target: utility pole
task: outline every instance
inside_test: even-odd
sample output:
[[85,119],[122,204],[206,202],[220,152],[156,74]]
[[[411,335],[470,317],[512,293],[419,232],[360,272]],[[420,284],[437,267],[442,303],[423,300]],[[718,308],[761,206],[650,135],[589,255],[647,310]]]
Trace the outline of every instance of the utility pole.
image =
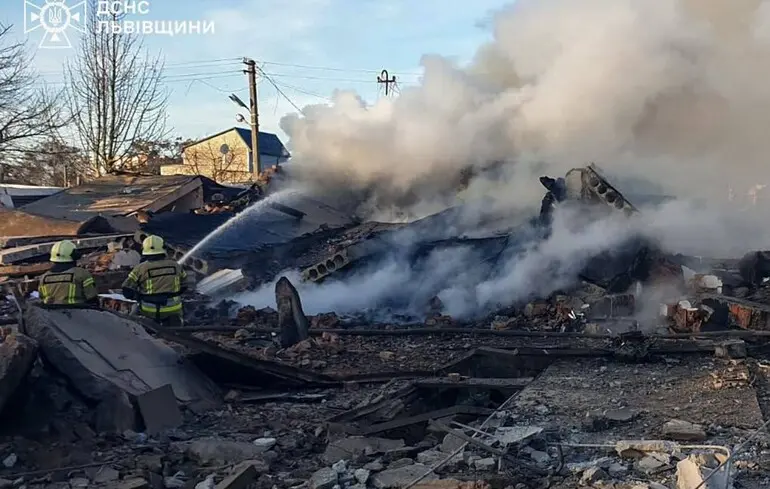
[[248,76],[249,81],[250,101],[250,112],[251,118],[250,122],[251,130],[251,140],[252,160],[259,176],[262,172],[262,168],[258,141],[259,133],[258,108],[256,74],[256,62],[248,58],[244,58],[243,63],[248,67],[244,71]]
[[390,86],[391,84],[395,86],[397,82],[396,76],[389,77],[389,74],[387,70],[382,70],[381,74],[377,76],[377,84],[384,84],[385,95],[388,96],[391,92]]

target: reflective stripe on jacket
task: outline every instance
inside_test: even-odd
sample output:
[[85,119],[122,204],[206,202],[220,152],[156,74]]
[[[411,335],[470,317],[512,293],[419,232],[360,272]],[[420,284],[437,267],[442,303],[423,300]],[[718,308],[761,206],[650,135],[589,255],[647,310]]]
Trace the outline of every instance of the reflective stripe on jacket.
[[182,315],[182,303],[180,297],[172,297],[158,308],[157,304],[144,301],[140,301],[140,311],[144,316],[155,317],[157,313],[162,317],[173,315]]
[[49,305],[58,305],[62,306],[71,305],[81,305],[97,297],[97,292],[94,279],[86,269],[74,266],[66,270],[58,272],[49,271],[44,274],[40,280],[38,291],[44,304]]
[[[141,263],[130,272],[122,287],[136,291],[139,296],[140,310],[144,315],[155,317],[158,312],[161,316],[182,315],[182,301],[179,295],[182,289],[182,285],[187,282],[187,275],[183,268],[175,260],[165,259],[154,261],[146,261]],[[171,295],[160,306],[150,299],[154,296],[162,296]]]

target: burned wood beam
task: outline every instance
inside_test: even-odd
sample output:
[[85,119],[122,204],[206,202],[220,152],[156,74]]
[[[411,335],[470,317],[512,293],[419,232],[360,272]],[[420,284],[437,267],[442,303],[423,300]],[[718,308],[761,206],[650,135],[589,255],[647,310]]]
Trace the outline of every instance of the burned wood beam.
[[342,382],[331,377],[272,361],[258,359],[236,352],[220,348],[210,343],[191,336],[173,333],[148,322],[132,317],[131,320],[140,322],[144,327],[163,339],[186,347],[190,349],[232,364],[258,375],[274,378],[278,381],[292,385],[331,387],[341,387]]
[[14,278],[32,275],[39,275],[44,273],[51,269],[53,263],[47,262],[45,263],[41,263],[26,265],[22,265],[0,266],[0,276],[14,277]]
[[483,408],[472,406],[458,405],[443,409],[436,410],[413,416],[398,419],[384,423],[380,423],[357,429],[348,425],[338,423],[334,424],[330,424],[330,428],[336,429],[351,435],[362,436],[366,436],[392,430],[433,420],[455,415],[473,415],[486,416],[491,415],[494,411],[493,409]]
[[[310,336],[321,336],[325,333],[334,334],[341,336],[390,336],[394,337],[403,336],[455,336],[459,335],[505,337],[542,338],[615,339],[618,335],[606,334],[588,334],[576,332],[528,331],[515,331],[465,328],[432,328],[417,327],[409,329],[394,330],[378,329],[309,329]],[[770,331],[748,330],[733,330],[645,335],[646,338],[657,339],[687,339],[697,337],[757,337],[770,336]],[[245,328],[237,327],[211,327],[194,327],[168,328],[167,331],[178,333],[217,332],[223,333],[234,332]],[[250,332],[267,336],[281,332],[276,329],[246,329]]]
[[306,213],[285,205],[273,202],[268,205],[273,209],[288,215],[297,219],[303,219]]
[[513,347],[511,350],[488,347],[480,347],[475,350],[476,354],[508,357],[515,356],[532,356],[561,357],[600,357],[611,356],[615,353],[611,349],[589,348],[547,348],[525,347]]
[[414,382],[416,386],[422,388],[448,388],[453,389],[470,388],[493,389],[520,389],[526,387],[535,379],[531,377],[523,378],[472,378],[456,380],[450,378],[440,377],[439,378],[421,379]]
[[383,408],[396,399],[402,399],[417,393],[417,390],[412,383],[387,397],[358,408],[344,412],[327,419],[327,423],[333,423],[346,421],[347,422],[356,420],[371,414]]
[[254,461],[246,461],[235,467],[232,474],[227,477],[215,486],[215,489],[246,489],[256,480],[259,474],[254,466]]
[[430,425],[441,431],[448,433],[474,446],[498,456],[502,456],[506,455],[506,451],[494,448],[460,431],[450,428],[441,422],[439,421],[430,421]]
[[272,394],[245,394],[236,400],[240,403],[253,404],[278,401],[288,402],[311,403],[320,402],[328,398],[328,396],[324,394],[310,394],[288,393],[276,393]]
[[334,376],[335,379],[348,383],[369,383],[388,382],[395,379],[413,379],[431,377],[435,375],[437,371],[394,371],[390,372],[382,372],[362,374],[357,374]]
[[[57,241],[43,243],[16,247],[8,249],[0,250],[0,264],[6,265],[48,254]],[[110,243],[133,237],[129,234],[116,234],[89,238],[74,238],[72,241],[78,249],[83,250],[106,247]]]
[[282,276],[277,282],[275,286],[275,294],[279,319],[278,320],[280,329],[281,347],[288,348],[308,338],[309,323],[307,318],[303,311],[300,297],[297,290],[287,278]]

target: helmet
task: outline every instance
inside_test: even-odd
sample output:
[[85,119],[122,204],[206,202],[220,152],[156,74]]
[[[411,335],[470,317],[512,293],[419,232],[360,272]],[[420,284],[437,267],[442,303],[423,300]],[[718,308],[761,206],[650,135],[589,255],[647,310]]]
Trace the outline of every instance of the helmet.
[[50,254],[50,262],[57,263],[71,263],[75,261],[76,257],[76,246],[72,241],[64,240],[53,245]]
[[142,247],[142,256],[149,256],[162,255],[166,253],[164,247],[164,243],[163,239],[158,236],[150,235],[143,240]]
[[211,196],[211,202],[218,204],[224,203],[225,199],[225,198],[223,194],[221,193],[217,193]]

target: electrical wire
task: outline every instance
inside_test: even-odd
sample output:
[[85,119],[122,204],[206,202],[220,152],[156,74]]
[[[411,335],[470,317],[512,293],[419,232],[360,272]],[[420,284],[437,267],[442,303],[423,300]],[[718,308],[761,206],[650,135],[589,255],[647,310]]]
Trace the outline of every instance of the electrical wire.
[[[163,66],[163,70],[194,69],[199,68],[203,69],[210,68],[215,68],[219,66],[230,66],[234,67],[233,63],[239,62],[238,58],[223,59],[194,61],[189,62],[165,64]],[[61,71],[45,70],[35,72],[38,74],[44,76],[49,75],[61,75]]]
[[[170,69],[191,70],[185,73],[165,73],[159,78],[165,84],[188,83],[186,93],[188,93],[193,84],[197,82],[221,93],[230,93],[237,90],[229,90],[208,82],[206,80],[219,80],[242,76],[244,70],[230,68],[235,62],[241,62],[242,58],[221,58],[214,59],[180,62],[165,65],[163,70]],[[367,85],[372,84],[374,80],[355,78],[343,78],[272,72],[259,68],[258,73],[275,88],[276,92],[287,101],[297,110],[302,111],[282,89],[283,87],[294,92],[318,98],[330,102],[330,98],[294,85],[276,81],[275,78],[311,80],[322,82],[337,82]],[[380,73],[382,70],[352,69],[266,61],[260,61],[261,66],[269,65],[312,70],[320,70],[346,73]],[[51,80],[40,80],[35,82],[35,86],[48,88],[66,86],[68,82],[61,72],[48,72],[54,75],[59,75],[59,79]],[[220,66],[231,69],[210,71]],[[406,73],[406,75],[419,75],[415,73]],[[396,94],[400,92],[394,90]]]
[[[279,67],[296,68],[308,70],[328,71],[342,73],[359,73],[380,74],[382,70],[354,68],[346,68],[279,62],[260,60],[259,64]],[[187,68],[212,68],[221,65],[230,65],[234,63],[240,63],[243,58],[219,58],[217,59],[199,60],[164,64],[164,69],[168,69],[173,70]],[[403,77],[417,77],[422,76],[422,73],[394,71],[388,70],[392,74]],[[40,71],[39,74],[44,75],[55,75],[60,73],[53,71]],[[328,79],[331,81],[363,81],[370,82],[367,80],[333,79]],[[271,76],[288,76],[297,77],[298,75],[276,73]],[[309,79],[314,79],[318,77],[313,77]]]
[[[166,83],[175,83],[182,82],[199,81],[215,79],[230,78],[243,75],[241,70],[236,71],[213,73],[207,73],[195,74],[195,73],[175,75],[165,75],[160,77],[160,80]],[[63,86],[68,84],[68,82],[63,80],[49,81],[43,80],[35,83],[36,86]]]
[[[308,65],[288,63],[267,61],[261,60],[260,63],[267,65],[299,68],[304,69],[326,71],[342,72],[349,73],[370,73],[379,74],[384,70],[380,69],[379,70],[369,69],[350,69],[333,67]],[[394,71],[388,70],[389,73],[402,76],[422,76],[422,73]]]
[[257,68],[258,72],[262,74],[269,83],[275,88],[277,92],[289,102],[298,112],[302,112],[302,109],[297,106],[281,89],[265,72],[260,69],[262,68]]
[[168,64],[164,65],[167,67],[182,66],[194,65],[227,62],[240,62],[242,58],[220,58],[222,59],[204,60],[192,61],[176,63]]
[[332,99],[328,97],[312,92],[305,90],[295,86],[284,83],[278,83],[281,87],[289,89],[301,94],[311,96],[331,102],[332,102]]
[[[220,77],[226,77],[243,74],[242,70],[229,70],[227,71],[211,71],[192,73],[164,74],[161,79],[165,81],[189,81],[196,78],[209,79]],[[339,82],[361,84],[372,84],[374,80],[323,77],[296,75],[284,73],[276,73],[261,71],[264,77],[312,80],[330,82]],[[65,84],[66,82],[62,80],[56,80],[45,82],[51,84]]]

